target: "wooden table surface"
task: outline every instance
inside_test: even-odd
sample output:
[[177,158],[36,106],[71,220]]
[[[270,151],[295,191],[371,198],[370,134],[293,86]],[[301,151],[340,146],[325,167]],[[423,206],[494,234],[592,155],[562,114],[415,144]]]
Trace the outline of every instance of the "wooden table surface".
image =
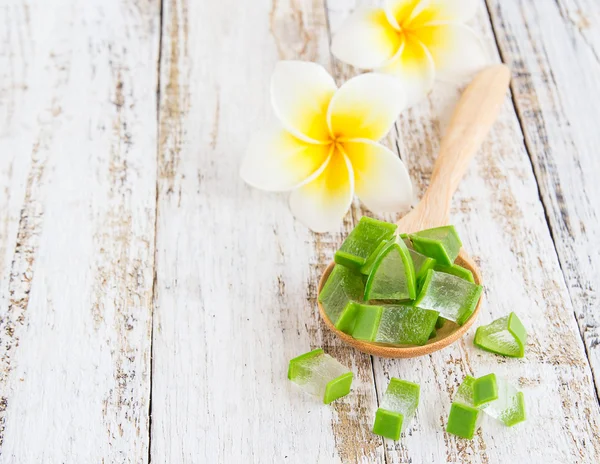
[[[525,359],[507,359],[473,348],[473,328],[464,339],[439,353],[407,361],[372,358],[340,344],[318,319],[316,281],[338,245],[365,211],[356,202],[336,233],[315,235],[291,217],[285,196],[250,189],[237,174],[249,136],[273,118],[268,91],[271,71],[280,58],[321,62],[340,83],[356,72],[334,60],[328,51],[331,34],[360,2],[337,0],[0,0],[0,463],[325,463],[346,462],[600,463],[600,314],[598,293],[600,268],[600,3],[594,0],[483,0],[474,27],[483,34],[493,60],[509,64],[514,77],[498,122],[473,162],[454,200],[453,220],[483,274],[486,286],[480,324],[516,311],[531,332]],[[489,422],[469,441],[444,433],[452,395],[466,374],[498,373],[518,385],[526,394],[528,421],[511,429]],[[460,90],[441,83],[426,101],[403,113],[387,141],[408,165],[418,196],[428,183],[440,139]],[[301,393],[285,378],[289,358],[321,346],[356,373],[352,393],[328,407]],[[370,432],[377,404],[392,375],[421,384],[421,403],[412,424],[399,442],[384,440]]]

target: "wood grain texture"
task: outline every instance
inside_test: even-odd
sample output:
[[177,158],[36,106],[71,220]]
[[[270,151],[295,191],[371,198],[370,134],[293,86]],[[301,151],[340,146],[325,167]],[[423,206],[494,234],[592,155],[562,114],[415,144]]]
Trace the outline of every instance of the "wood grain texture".
[[[318,278],[353,223],[350,217],[335,234],[314,235],[292,218],[285,195],[268,194],[246,186],[239,177],[239,165],[250,136],[274,121],[269,98],[269,78],[278,59],[314,60],[328,67],[329,57],[324,4],[321,0],[203,2],[176,0],[164,3],[162,41],[156,295],[154,321],[151,461],[185,463],[208,462],[380,462],[383,458],[382,440],[369,432],[377,405],[370,357],[343,346],[320,324],[316,304]],[[305,395],[285,378],[290,358],[320,346],[356,372],[352,395],[328,407]]]
[[516,71],[512,89],[530,157],[532,161],[563,272],[595,378],[596,390],[600,395],[600,321],[598,289],[600,270],[600,248],[596,245],[600,234],[600,219],[598,207],[600,196],[600,159],[597,154],[600,143],[600,134],[597,129],[600,110],[597,104],[600,96],[600,3],[593,1],[522,2],[512,1],[488,1],[498,43],[504,59]]
[[[415,420],[400,442],[386,441],[386,462],[526,462],[534,457],[541,462],[597,462],[600,455],[599,435],[600,417],[589,368],[573,314],[573,310],[545,218],[536,183],[515,112],[508,96],[498,122],[473,162],[455,197],[452,217],[463,239],[465,249],[476,259],[483,275],[486,294],[479,322],[483,324],[516,310],[530,332],[526,357],[522,360],[508,359],[474,349],[469,335],[447,349],[423,358],[407,360],[390,360],[375,358],[375,378],[379,395],[384,391],[391,375],[420,383],[422,400]],[[482,375],[494,371],[521,387],[527,398],[528,421],[511,429],[487,422],[472,441],[460,439],[444,432],[452,395],[466,374]],[[457,89],[441,83],[427,100],[402,115],[399,126],[398,148],[409,168],[420,196],[428,184],[440,139],[458,96]],[[356,5],[353,1],[329,0],[329,23],[333,31]],[[498,58],[484,3],[474,25],[485,37],[495,62]],[[337,63],[336,67],[343,76],[347,68]]]
[[[351,462],[464,462],[475,463],[536,462],[600,462],[600,414],[591,374],[599,371],[597,299],[599,260],[594,240],[599,234],[595,173],[600,172],[594,150],[600,142],[596,131],[600,35],[598,6],[592,0],[541,2],[488,0],[496,36],[494,40],[484,1],[474,26],[482,32],[496,62],[496,42],[514,72],[513,101],[507,96],[498,122],[472,164],[455,198],[452,216],[467,249],[482,270],[486,291],[479,322],[486,323],[515,310],[531,332],[525,359],[508,359],[474,349],[471,335],[443,351],[412,360],[374,359],[340,343],[319,318],[316,301],[318,280],[337,247],[362,214],[370,214],[356,202],[336,234],[313,234],[291,217],[285,196],[260,192],[243,184],[237,171],[250,134],[274,121],[269,99],[269,77],[278,59],[299,59],[320,62],[341,82],[358,72],[330,58],[328,38],[355,7],[368,1],[338,0],[207,1],[164,0],[161,12],[160,0],[8,1],[0,6],[0,254],[0,464],[44,463]],[[529,419],[511,430],[488,421],[471,442],[444,433],[452,395],[466,374],[480,375],[495,371],[524,389]],[[418,198],[428,184],[440,139],[459,94],[456,88],[440,83],[428,100],[405,112],[385,142],[396,149],[410,168]],[[294,356],[321,345],[356,373],[351,395],[327,407],[306,396],[286,379],[287,362]],[[370,432],[378,402],[392,375],[421,383],[421,403],[416,417],[400,442],[384,441]]]
[[2,194],[0,254],[0,463],[112,462],[146,462],[148,455],[148,421],[152,276],[154,249],[156,154],[156,94],[158,43],[158,2],[110,1],[60,1],[11,2],[0,10],[4,29],[0,42],[0,85],[2,126],[0,130],[0,183]]

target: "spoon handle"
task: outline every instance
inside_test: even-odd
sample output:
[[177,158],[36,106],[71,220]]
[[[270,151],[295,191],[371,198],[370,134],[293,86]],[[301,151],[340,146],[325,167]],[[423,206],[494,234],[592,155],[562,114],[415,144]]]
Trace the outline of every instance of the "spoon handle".
[[471,160],[481,145],[495,120],[504,100],[510,80],[510,70],[504,65],[500,64],[488,67],[477,74],[463,93],[454,111],[449,125],[441,142],[440,151],[434,166],[430,184],[422,200],[427,207],[430,222],[441,224],[448,224],[452,197],[468,167]]

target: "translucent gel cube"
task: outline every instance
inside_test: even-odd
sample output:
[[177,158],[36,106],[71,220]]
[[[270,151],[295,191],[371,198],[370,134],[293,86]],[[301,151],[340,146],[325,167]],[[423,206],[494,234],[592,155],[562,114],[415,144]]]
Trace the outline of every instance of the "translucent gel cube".
[[335,262],[359,272],[363,266],[368,265],[368,260],[375,258],[382,246],[382,242],[389,240],[393,236],[397,226],[393,224],[363,216],[355,227],[344,241],[342,245],[335,255]]
[[322,349],[317,349],[290,360],[288,371],[288,378],[293,382],[301,387],[304,391],[321,399],[327,404],[349,393],[353,376],[349,369],[327,354],[324,353]]
[[384,300],[399,300],[414,299],[416,296],[416,286],[414,266],[409,254],[409,250],[402,240],[395,242],[391,242],[380,254],[374,264],[365,286],[365,300],[375,299]]
[[497,399],[483,405],[482,410],[488,415],[502,422],[509,427],[517,424],[526,420],[526,415],[524,397],[523,393],[519,391],[504,379],[496,377],[497,393]]
[[506,356],[517,357],[523,357],[527,340],[527,332],[516,314],[511,312],[509,315],[496,320],[489,324],[478,328],[475,335],[474,344],[482,349]]
[[467,281],[459,277],[441,272],[431,270],[429,271],[414,305],[420,308],[438,311],[441,317],[456,322],[459,326],[465,323],[474,311],[481,295],[483,287]]
[[476,380],[473,376],[466,376],[454,395],[447,426],[446,431],[455,435],[465,438],[471,439],[474,433],[480,425],[483,416],[480,412],[480,409],[474,406],[474,392],[473,387]]
[[424,345],[428,340],[430,335],[434,328],[438,315],[437,311],[425,310],[411,306],[397,305],[384,306],[378,330],[374,340],[380,343],[397,344]]
[[448,265],[452,265],[459,253],[462,244],[454,226],[451,225],[424,230],[410,235],[409,236],[415,250],[427,256],[435,259],[439,264]]
[[318,297],[330,321],[335,325],[347,306],[354,301],[361,301],[364,293],[364,286],[362,276],[354,273],[346,267],[340,265],[336,265],[330,274]]
[[420,390],[420,385],[408,381],[392,378],[384,395],[377,413],[373,429],[373,433],[395,440],[400,438],[401,431],[405,430],[408,424],[414,415],[419,402]]

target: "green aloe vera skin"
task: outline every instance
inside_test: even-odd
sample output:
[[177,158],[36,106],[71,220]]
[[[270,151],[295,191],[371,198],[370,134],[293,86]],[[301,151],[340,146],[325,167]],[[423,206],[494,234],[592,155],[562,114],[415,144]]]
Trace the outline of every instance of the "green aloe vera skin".
[[348,305],[339,318],[335,325],[337,329],[357,339],[367,341],[373,341],[377,332],[383,308],[376,305],[369,305],[353,302]]
[[396,230],[397,226],[393,224],[363,216],[355,227],[344,241],[342,245],[335,255],[335,262],[357,272],[363,272],[368,274],[369,261],[374,261],[385,242],[392,238]]
[[290,361],[288,369],[288,379],[299,386],[306,392],[319,398],[326,404],[328,404],[337,399],[348,394],[350,390],[353,377],[353,373],[347,368],[329,355],[324,353],[323,349],[317,349],[299,356]]
[[383,398],[379,408],[377,411],[373,428],[373,433],[394,440],[399,440],[401,433],[405,429],[415,413],[419,403],[420,391],[420,385],[407,381],[392,377]]
[[335,325],[348,306],[355,301],[361,302],[364,294],[364,286],[362,276],[341,265],[335,265],[320,293],[318,299],[322,305],[329,320]]
[[491,352],[505,356],[521,358],[525,355],[525,349],[527,341],[527,333],[525,328],[520,320],[513,311],[507,316],[503,317],[494,321],[490,324],[478,327],[474,340],[474,344],[480,348]]
[[425,230],[409,235],[411,241],[415,250],[424,255],[435,259],[438,264],[449,266],[453,264],[459,253],[462,243],[454,227],[450,225]]
[[416,283],[414,266],[407,247],[402,240],[397,240],[390,243],[382,250],[374,264],[365,286],[365,292],[364,296],[365,300],[396,300],[398,301],[416,298]]
[[410,306],[398,305],[384,306],[375,340],[376,342],[381,343],[397,345],[416,345],[420,346],[426,344],[430,335],[434,329],[438,314],[436,311],[426,310]]
[[482,286],[472,283],[453,275],[431,270],[429,270],[420,292],[414,304],[417,307],[437,311],[441,317],[455,322],[459,325],[463,325],[467,321],[474,311],[479,301],[483,288]]
[[498,388],[495,374],[492,373],[478,378],[473,382],[473,402],[474,406],[478,407],[495,400],[498,398]]
[[468,439],[472,439],[478,426],[480,415],[480,410],[474,407],[473,407],[459,403],[452,403],[447,425],[446,430],[447,432],[460,437]]

